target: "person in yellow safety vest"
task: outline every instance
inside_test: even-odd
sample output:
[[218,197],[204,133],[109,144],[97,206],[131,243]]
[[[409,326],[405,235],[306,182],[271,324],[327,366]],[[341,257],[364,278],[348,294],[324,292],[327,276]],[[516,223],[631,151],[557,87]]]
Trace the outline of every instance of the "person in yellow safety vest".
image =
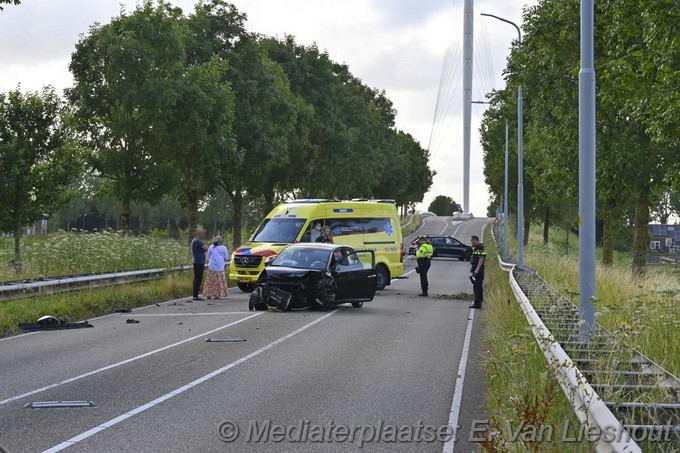
[[427,238],[421,238],[418,242],[419,247],[416,253],[417,263],[416,271],[420,276],[421,288],[422,292],[418,295],[421,297],[428,297],[428,291],[429,287],[427,275],[431,264],[431,261],[434,251],[432,246]]

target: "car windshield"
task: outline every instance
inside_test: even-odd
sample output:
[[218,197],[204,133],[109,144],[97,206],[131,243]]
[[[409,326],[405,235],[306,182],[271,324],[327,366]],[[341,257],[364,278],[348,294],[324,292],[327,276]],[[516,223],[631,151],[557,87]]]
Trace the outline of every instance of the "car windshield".
[[297,238],[300,232],[306,223],[306,219],[294,218],[274,218],[270,219],[265,219],[253,236],[252,241],[257,242],[284,243],[293,243]]
[[283,250],[272,262],[270,266],[288,267],[306,269],[317,269],[321,270],[325,269],[330,257],[330,250],[324,250],[309,248],[290,247]]

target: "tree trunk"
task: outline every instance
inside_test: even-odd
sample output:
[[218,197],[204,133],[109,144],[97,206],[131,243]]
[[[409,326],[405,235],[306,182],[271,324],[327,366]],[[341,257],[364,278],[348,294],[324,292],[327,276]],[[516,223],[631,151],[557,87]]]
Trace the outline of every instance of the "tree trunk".
[[523,241],[525,246],[528,245],[529,240],[530,220],[527,215],[524,218],[524,239]]
[[235,250],[241,245],[242,227],[242,194],[239,189],[232,195],[233,210],[234,208],[233,217],[233,249]]
[[267,188],[266,190],[265,188],[264,199],[264,206],[265,212],[262,214],[265,215],[265,216],[274,209],[274,200],[275,196],[274,189],[272,188]]
[[613,227],[612,222],[612,216],[613,204],[608,201],[605,204],[605,211],[603,217],[603,246],[602,265],[609,267],[613,264],[613,257],[614,243],[612,231]]
[[195,230],[197,229],[198,223],[198,198],[196,190],[191,189],[186,193],[187,201],[187,217],[188,225],[187,229],[189,241],[193,238]]
[[543,245],[546,246],[548,245],[549,237],[550,211],[549,207],[545,207],[544,217],[543,236]]
[[123,232],[123,234],[127,234],[129,232],[130,212],[130,200],[124,199],[122,202],[122,212],[120,216],[120,228]]
[[635,204],[635,221],[633,243],[633,273],[634,277],[640,277],[644,276],[646,264],[648,246],[649,248],[648,239],[649,205],[643,196],[638,195]]
[[21,273],[23,269],[22,259],[21,252],[21,221],[19,211],[15,211],[14,234],[14,239],[15,245],[13,265],[14,269],[16,273]]

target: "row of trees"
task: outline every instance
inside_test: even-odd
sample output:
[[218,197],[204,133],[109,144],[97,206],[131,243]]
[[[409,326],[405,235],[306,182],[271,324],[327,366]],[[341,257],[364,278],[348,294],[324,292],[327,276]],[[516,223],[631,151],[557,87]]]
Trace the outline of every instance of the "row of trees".
[[[74,86],[66,90],[63,102],[51,90],[23,95],[19,89],[2,98],[0,114],[0,159],[25,165],[10,171],[3,166],[2,185],[8,184],[13,173],[21,183],[2,195],[22,197],[22,205],[36,208],[13,211],[2,202],[2,229],[18,231],[14,228],[50,211],[78,174],[78,161],[85,174],[75,185],[77,190],[92,186],[88,178],[97,177],[97,196],[120,202],[120,229],[128,230],[133,204],[157,204],[166,199],[178,200],[185,209],[189,231],[197,226],[200,212],[219,191],[230,199],[235,246],[240,242],[245,198],[262,200],[262,215],[281,199],[304,197],[392,197],[402,206],[420,202],[431,185],[434,173],[428,168],[428,154],[412,136],[395,128],[395,109],[385,93],[369,87],[317,47],[298,44],[290,35],[283,40],[252,34],[245,29],[245,16],[223,0],[200,1],[189,16],[167,3],[144,1],[131,13],[123,12],[106,25],[94,24],[77,44],[69,66],[74,78]],[[37,123],[26,116],[33,106],[46,124]],[[41,136],[23,142],[23,128]],[[44,166],[44,174],[28,177]],[[35,148],[46,148],[34,156]],[[46,186],[54,197],[46,197]]]
[[[617,238],[630,237],[626,232],[632,230],[633,271],[640,273],[644,269],[648,247],[647,226],[652,216],[665,222],[672,212],[680,213],[680,125],[677,120],[680,110],[680,50],[677,27],[680,22],[680,3],[670,0],[647,2],[640,0],[603,0],[596,3],[595,53],[597,76],[597,174],[598,222],[604,247],[603,264],[611,265]],[[515,42],[505,70],[506,88],[490,93],[491,106],[485,113],[480,130],[485,156],[485,178],[497,202],[503,193],[505,123],[516,131],[517,85],[520,80],[524,88],[525,148],[524,160],[525,228],[533,221],[544,221],[546,242],[549,223],[558,222],[569,228],[577,229],[578,193],[578,77],[580,66],[579,0],[541,0],[537,5],[526,9],[524,15],[524,37],[521,47]],[[510,199],[514,209],[516,202],[516,136],[511,142]]]

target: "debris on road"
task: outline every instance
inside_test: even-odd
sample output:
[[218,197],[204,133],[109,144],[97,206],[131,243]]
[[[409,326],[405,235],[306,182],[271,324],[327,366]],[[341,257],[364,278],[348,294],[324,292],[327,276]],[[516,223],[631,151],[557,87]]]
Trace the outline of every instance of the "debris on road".
[[72,408],[93,407],[97,406],[91,401],[48,401],[46,402],[34,402],[25,404],[24,407],[26,409],[36,409],[59,408]]
[[50,330],[73,329],[94,327],[87,321],[77,322],[73,323],[61,320],[53,316],[48,315],[40,318],[34,323],[19,323],[18,325],[24,332],[44,330]]
[[126,323],[129,324],[136,324],[140,322],[141,321],[131,318],[130,318],[126,320]]
[[129,308],[119,308],[114,311],[117,313],[129,313],[133,310]]
[[206,342],[244,342],[247,340],[243,338],[209,338],[204,341]]

